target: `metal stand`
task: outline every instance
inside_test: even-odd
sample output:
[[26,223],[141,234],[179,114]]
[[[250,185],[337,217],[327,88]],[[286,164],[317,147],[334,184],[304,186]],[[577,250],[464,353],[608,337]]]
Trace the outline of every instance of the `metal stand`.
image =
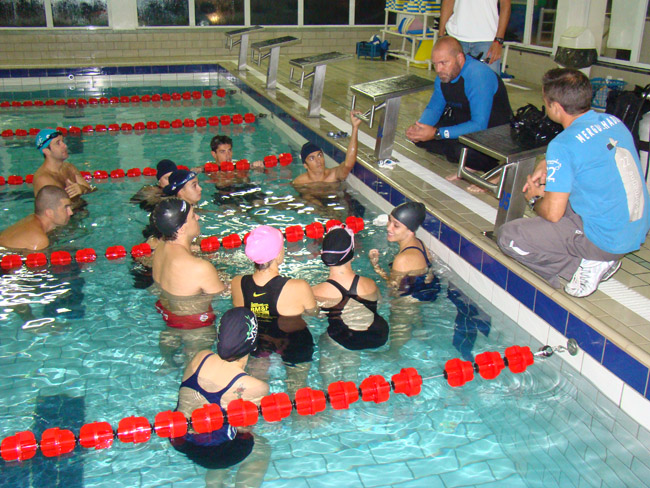
[[[229,31],[225,33],[226,39],[226,46],[230,51],[235,46],[239,44],[240,46],[238,61],[238,69],[241,71],[245,69],[247,64],[246,59],[247,59],[247,55],[249,39],[249,33],[255,31],[264,29],[262,26],[255,26]],[[235,41],[234,37],[240,37],[240,39]]]
[[[337,52],[332,52],[309,57],[290,60],[291,69],[290,74],[290,82],[299,85],[302,90],[304,81],[313,77],[308,109],[308,117],[319,117],[321,108],[326,68],[328,63],[351,58],[352,54],[345,54]],[[299,80],[293,80],[294,71],[294,67],[302,68],[302,72]],[[313,66],[313,70],[310,74],[305,74],[305,70]]]
[[[546,150],[546,146],[530,149],[524,148],[513,139],[510,126],[505,124],[500,126],[477,132],[460,136],[458,141],[466,146],[503,162],[500,166],[481,176],[469,171],[466,167],[467,148],[462,149],[459,162],[458,176],[476,185],[493,193],[499,200],[499,205],[493,235],[495,236],[501,225],[512,220],[523,217],[527,202],[522,191],[528,175],[533,173],[538,156],[543,155]],[[498,183],[493,183],[488,180],[500,177]]]
[[[267,71],[267,81],[266,85],[267,89],[275,89],[277,85],[277,74],[279,62],[280,47],[300,42],[300,39],[292,36],[285,36],[278,38],[270,39],[254,43],[250,46],[253,51],[253,59],[255,59],[255,54],[257,51],[257,64],[260,65],[262,60],[269,57],[269,63]],[[269,49],[269,52],[263,55],[262,54],[262,49]]]
[[387,159],[391,157],[397,126],[401,97],[410,94],[429,89],[434,85],[434,81],[412,75],[403,75],[350,86],[350,88],[354,94],[352,100],[352,111],[356,105],[356,93],[371,99],[374,104],[365,114],[357,116],[366,121],[372,129],[376,112],[384,108],[384,115],[378,129],[374,155],[379,160]]

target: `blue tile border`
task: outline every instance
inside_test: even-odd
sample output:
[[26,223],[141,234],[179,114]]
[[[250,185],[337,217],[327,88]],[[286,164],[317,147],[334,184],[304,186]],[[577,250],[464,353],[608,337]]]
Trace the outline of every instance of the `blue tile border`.
[[[423,226],[427,231],[506,291],[566,336],[576,338],[581,348],[624,382],[650,400],[650,376],[649,369],[589,326],[531,285],[511,270],[470,242],[449,226],[440,222],[435,216],[428,213]],[[44,77],[79,76],[102,76],[136,74],[150,74],[214,72],[221,73],[232,83],[272,113],[282,119],[293,129],[307,139],[318,143],[325,153],[336,160],[342,160],[345,155],[339,148],[298,121],[292,116],[234,76],[217,63],[207,64],[64,68],[20,69],[0,69],[0,78]],[[405,201],[406,197],[373,172],[362,166],[355,166],[354,174],[375,193],[395,205]]]

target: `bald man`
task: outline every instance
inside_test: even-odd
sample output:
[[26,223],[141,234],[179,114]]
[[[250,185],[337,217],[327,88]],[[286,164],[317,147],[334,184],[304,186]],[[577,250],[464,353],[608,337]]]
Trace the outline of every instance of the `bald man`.
[[55,186],[50,185],[40,188],[35,200],[35,213],[17,222],[0,233],[0,246],[7,248],[20,250],[39,251],[49,246],[49,239],[47,234],[56,228],[67,224],[72,213],[71,207],[72,203],[66,191]]
[[[462,146],[457,140],[459,136],[508,123],[512,113],[506,89],[501,79],[486,65],[470,56],[466,57],[459,42],[451,37],[442,37],[435,44],[432,53],[432,61],[437,74],[434,91],[429,103],[418,121],[407,129],[406,135],[409,140],[431,152],[445,156],[448,161],[458,163]],[[497,160],[470,149],[466,164],[468,168],[479,171],[488,171],[497,165]],[[456,179],[454,174],[448,180]]]

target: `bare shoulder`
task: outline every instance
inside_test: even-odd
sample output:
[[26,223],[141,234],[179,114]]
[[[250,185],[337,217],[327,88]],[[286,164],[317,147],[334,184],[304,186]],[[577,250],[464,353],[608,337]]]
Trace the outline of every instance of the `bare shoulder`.
[[370,278],[361,276],[359,280],[357,287],[357,291],[359,295],[370,295],[376,293],[378,289],[376,282]]
[[292,181],[292,185],[303,185],[309,183],[310,181],[308,174],[306,172],[299,175]]
[[395,256],[392,267],[393,271],[404,272],[408,272],[421,269],[426,268],[426,263],[422,255],[422,253],[414,249],[409,249]]

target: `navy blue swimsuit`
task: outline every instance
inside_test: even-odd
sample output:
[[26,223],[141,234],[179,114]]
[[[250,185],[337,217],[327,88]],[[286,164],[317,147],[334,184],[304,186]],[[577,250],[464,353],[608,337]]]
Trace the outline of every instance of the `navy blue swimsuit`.
[[425,250],[422,242],[418,239],[418,241],[422,247],[416,246],[411,246],[404,249],[400,253],[411,249],[415,249],[421,252],[425,260],[427,268],[427,272],[421,275],[413,276],[405,276],[400,283],[399,290],[402,296],[412,296],[420,301],[435,301],[440,290],[440,285],[438,277],[434,275],[434,278],[428,284],[426,281],[428,270],[432,265]]

